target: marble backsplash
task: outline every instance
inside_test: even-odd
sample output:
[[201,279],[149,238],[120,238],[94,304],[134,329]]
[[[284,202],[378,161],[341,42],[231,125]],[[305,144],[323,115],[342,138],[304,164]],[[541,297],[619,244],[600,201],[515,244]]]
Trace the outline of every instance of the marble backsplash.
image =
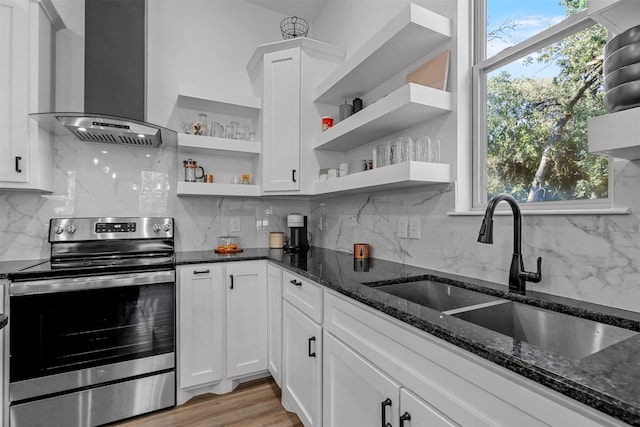
[[[494,245],[476,243],[483,216],[452,216],[447,214],[454,210],[454,186],[451,184],[345,196],[313,201],[310,228],[314,234],[316,245],[346,251],[352,251],[354,242],[369,243],[374,257],[500,283],[506,286],[513,247],[513,220],[511,215],[502,215],[494,217]],[[639,163],[619,160],[613,163],[615,205],[630,207],[632,213],[623,215],[524,215],[523,221],[522,251],[526,270],[536,270],[536,258],[542,256],[542,283],[527,283],[528,287],[538,291],[640,312],[640,194],[637,190],[640,174]],[[398,216],[416,216],[420,218],[421,240],[397,238]]]
[[[176,197],[176,182],[182,178],[183,166],[175,147],[147,148],[81,142],[71,137],[59,138],[55,142],[54,193],[45,195],[28,192],[0,191],[0,261],[49,258],[50,245],[47,240],[49,218],[56,217],[108,216],[168,216],[176,218],[176,249],[183,251],[215,249],[218,236],[230,234],[239,236],[244,247],[267,247],[269,231],[286,231],[286,217],[291,211],[309,215],[309,202],[305,200],[284,200],[226,197]],[[240,233],[230,233],[230,221],[231,217],[239,217],[241,226]]]
[[[494,245],[484,245],[476,242],[481,216],[448,216],[454,209],[454,184],[357,194],[321,199],[301,199],[190,197],[176,197],[176,184],[182,173],[181,160],[173,147],[149,149],[104,144],[83,143],[71,138],[57,139],[55,148],[54,193],[47,195],[25,192],[0,192],[0,261],[48,258],[50,249],[46,238],[49,218],[69,216],[173,216],[176,220],[177,249],[183,251],[214,249],[218,235],[229,234],[230,218],[239,216],[241,223],[240,237],[245,247],[268,247],[268,231],[286,231],[286,215],[292,211],[308,215],[314,245],[349,252],[356,241],[370,243],[374,257],[506,284],[513,245],[511,215],[495,217]],[[640,312],[640,193],[636,190],[640,177],[640,162],[616,161],[613,165],[615,205],[632,208],[628,215],[583,215],[523,216],[523,253],[526,270],[534,270],[537,256],[543,257],[541,283],[527,285],[539,291]],[[420,217],[421,240],[397,238],[398,219],[400,215]]]

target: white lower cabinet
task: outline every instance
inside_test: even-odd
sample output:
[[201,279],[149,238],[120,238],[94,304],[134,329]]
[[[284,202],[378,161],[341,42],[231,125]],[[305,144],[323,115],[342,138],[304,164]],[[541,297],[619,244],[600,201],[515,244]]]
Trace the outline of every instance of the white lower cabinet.
[[282,269],[269,263],[267,267],[267,358],[268,368],[277,385],[281,387],[282,347],[282,307],[283,303],[282,288],[282,281],[283,273]]
[[399,427],[454,427],[460,425],[455,423],[442,414],[426,402],[407,389],[403,388],[400,391],[400,406]]
[[325,331],[323,345],[324,350],[323,361],[323,419],[326,426],[344,427],[361,425],[365,426],[406,427],[453,427],[457,425],[410,391],[402,386],[362,356],[330,334]]
[[322,327],[285,300],[283,304],[283,335],[282,404],[288,410],[296,413],[305,427],[319,426],[323,425],[321,420],[322,396]]
[[225,298],[224,275],[224,263],[183,266],[178,268],[178,311],[179,315],[178,340],[179,388],[183,389],[215,382],[221,380],[224,374],[223,358]]
[[[349,425],[341,420],[350,408],[354,413],[348,415],[352,425],[384,425],[412,427],[419,426],[545,426],[623,426],[622,422],[468,352],[364,305],[331,291],[324,291],[325,368],[324,379],[324,414],[327,426]],[[383,382],[382,378],[401,386],[398,407],[393,399],[385,421],[358,423],[359,418],[370,420],[372,404],[383,395],[365,391],[368,381],[373,389]],[[393,419],[388,418],[389,412],[393,412]],[[372,403],[363,404],[365,398]]]
[[177,351],[178,403],[184,403],[193,396],[207,392],[224,393],[231,391],[241,382],[267,375],[267,316],[266,261],[243,261],[230,263],[226,262],[178,266],[177,271],[178,324]]
[[400,401],[400,385],[344,344],[325,331],[323,345],[323,419],[325,425],[338,427],[359,426],[397,426]]
[[245,262],[233,262],[227,263],[226,271],[227,293],[226,315],[227,331],[227,373],[227,377],[236,377],[267,370],[267,297],[266,264],[262,261],[249,261]]

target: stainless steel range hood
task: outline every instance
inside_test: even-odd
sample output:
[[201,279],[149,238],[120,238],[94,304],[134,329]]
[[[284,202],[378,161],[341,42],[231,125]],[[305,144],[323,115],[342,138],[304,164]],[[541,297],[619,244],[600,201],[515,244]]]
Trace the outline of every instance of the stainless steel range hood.
[[56,135],[65,135],[71,133],[82,141],[118,144],[146,147],[158,147],[164,142],[170,145],[177,137],[175,131],[159,126],[127,118],[103,114],[71,112],[56,112],[52,113],[34,113],[29,115],[34,119],[44,128]]
[[57,135],[66,135],[70,133],[82,141],[149,147],[154,147],[173,142],[178,138],[175,131],[145,122],[146,84],[146,0],[85,0],[84,75],[84,105],[74,112],[43,112],[30,114],[42,127]]

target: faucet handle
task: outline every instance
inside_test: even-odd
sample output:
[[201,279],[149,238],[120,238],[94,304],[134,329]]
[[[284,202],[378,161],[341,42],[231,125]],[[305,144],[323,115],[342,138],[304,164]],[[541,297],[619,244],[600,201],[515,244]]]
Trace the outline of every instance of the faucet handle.
[[537,261],[537,270],[535,273],[531,272],[523,271],[520,273],[520,277],[527,281],[531,282],[536,283],[540,282],[542,277],[541,274],[541,270],[542,258],[538,256]]

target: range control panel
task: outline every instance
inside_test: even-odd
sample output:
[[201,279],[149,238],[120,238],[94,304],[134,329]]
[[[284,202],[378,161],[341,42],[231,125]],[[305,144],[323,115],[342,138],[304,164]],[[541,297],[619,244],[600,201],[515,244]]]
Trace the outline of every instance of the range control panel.
[[99,222],[95,224],[95,233],[135,233],[136,229],[136,222],[112,223],[103,223]]
[[142,239],[165,238],[174,238],[174,219],[169,217],[119,218],[113,217],[111,218],[54,218],[50,220],[49,242],[78,241],[121,239]]

